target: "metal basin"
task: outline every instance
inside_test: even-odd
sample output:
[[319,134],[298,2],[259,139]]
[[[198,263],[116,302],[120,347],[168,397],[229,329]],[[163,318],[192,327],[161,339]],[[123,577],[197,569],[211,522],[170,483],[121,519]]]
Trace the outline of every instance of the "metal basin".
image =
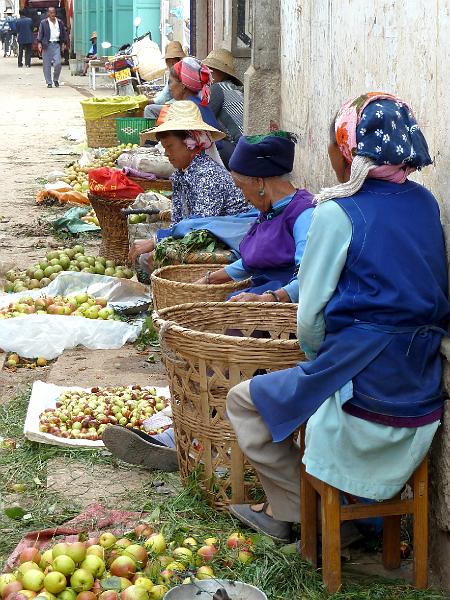
[[168,591],[164,597],[164,600],[211,600],[214,594],[221,588],[226,590],[231,600],[268,600],[266,595],[259,589],[251,585],[240,582],[235,582],[228,580],[222,580],[213,579],[209,580],[197,581],[193,584],[180,585]]

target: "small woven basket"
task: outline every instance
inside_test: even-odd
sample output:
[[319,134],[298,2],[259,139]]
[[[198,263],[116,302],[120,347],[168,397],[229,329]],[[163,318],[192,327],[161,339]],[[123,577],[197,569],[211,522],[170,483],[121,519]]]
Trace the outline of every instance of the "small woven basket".
[[117,146],[119,142],[116,129],[116,118],[138,117],[140,112],[139,108],[134,110],[118,113],[94,120],[85,120],[86,132],[88,147],[92,148],[105,147],[105,148]]
[[270,303],[207,303],[203,302],[169,307],[153,313],[153,321],[159,333],[164,363],[168,372],[180,472],[184,484],[195,471],[202,491],[208,502],[222,511],[230,504],[252,502],[255,489],[259,487],[255,473],[240,450],[234,431],[225,414],[227,393],[234,385],[251,378],[258,370],[275,371],[295,366],[303,357],[296,338],[296,323],[297,305]]
[[162,190],[167,191],[172,191],[172,184],[171,180],[167,179],[159,179],[149,180],[144,178],[132,177],[128,177],[133,181],[142,187],[146,191],[158,191]]
[[204,276],[207,271],[215,271],[220,270],[222,266],[205,264],[200,265],[190,264],[165,266],[153,272],[151,278],[153,305],[157,311],[167,307],[192,302],[224,302],[230,294],[251,286],[251,279],[239,282],[231,281],[226,283],[214,285],[200,285],[193,282]]
[[135,201],[132,199],[109,199],[89,194],[89,199],[98,219],[101,230],[102,240],[100,250],[100,254],[109,260],[114,260],[116,263],[124,265],[128,263],[129,242],[128,239],[128,227],[127,218],[121,212],[121,208],[126,208]]

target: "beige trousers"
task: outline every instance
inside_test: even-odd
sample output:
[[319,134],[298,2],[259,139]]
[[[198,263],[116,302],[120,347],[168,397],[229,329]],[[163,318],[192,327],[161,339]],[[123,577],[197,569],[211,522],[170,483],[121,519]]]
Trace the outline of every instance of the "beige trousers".
[[299,448],[294,444],[292,436],[281,442],[274,443],[270,432],[253,403],[250,394],[250,380],[239,384],[231,389],[227,398],[227,413],[237,436],[240,447],[257,472],[273,511],[274,519],[291,522],[300,522],[300,468],[301,460]]

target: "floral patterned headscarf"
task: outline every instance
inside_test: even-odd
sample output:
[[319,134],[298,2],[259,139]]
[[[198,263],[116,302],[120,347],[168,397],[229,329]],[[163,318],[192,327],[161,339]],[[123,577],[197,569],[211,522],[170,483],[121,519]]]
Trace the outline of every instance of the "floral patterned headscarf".
[[372,169],[369,176],[401,183],[405,180],[410,173],[432,163],[426,141],[417,123],[411,108],[404,102],[391,94],[379,92],[371,92],[348,101],[342,106],[335,121],[336,141],[346,161],[350,166],[355,155],[369,157],[379,167]]

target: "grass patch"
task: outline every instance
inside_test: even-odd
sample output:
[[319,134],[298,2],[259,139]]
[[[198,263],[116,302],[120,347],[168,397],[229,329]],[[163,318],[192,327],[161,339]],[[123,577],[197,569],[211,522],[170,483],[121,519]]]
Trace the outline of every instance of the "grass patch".
[[[26,532],[56,526],[78,514],[81,508],[73,501],[69,501],[46,487],[47,461],[60,456],[86,463],[86,469],[95,464],[110,464],[115,460],[99,451],[85,450],[70,450],[29,442],[23,438],[23,425],[29,398],[29,390],[9,403],[0,406],[0,437],[14,439],[18,445],[14,450],[3,447],[0,451],[0,486],[6,493],[6,500],[0,514],[0,565]],[[444,596],[429,590],[418,591],[398,582],[385,582],[372,578],[350,580],[347,576],[341,592],[329,596],[324,588],[320,574],[302,560],[293,545],[282,547],[275,544],[265,536],[253,535],[256,560],[246,567],[235,561],[231,550],[229,564],[212,563],[217,577],[244,581],[263,589],[270,600],[404,600],[444,600]],[[126,508],[149,513],[148,519],[167,537],[178,543],[192,534],[201,541],[207,537],[224,536],[241,529],[239,524],[224,513],[217,512],[203,501],[195,481],[173,496],[178,487],[178,475],[154,472],[138,492],[130,491],[115,499],[115,508]],[[16,518],[9,518],[4,511],[13,506],[9,501],[11,485],[24,484],[26,489],[20,494],[14,494],[15,504],[23,510]],[[248,536],[249,530],[242,529]]]

